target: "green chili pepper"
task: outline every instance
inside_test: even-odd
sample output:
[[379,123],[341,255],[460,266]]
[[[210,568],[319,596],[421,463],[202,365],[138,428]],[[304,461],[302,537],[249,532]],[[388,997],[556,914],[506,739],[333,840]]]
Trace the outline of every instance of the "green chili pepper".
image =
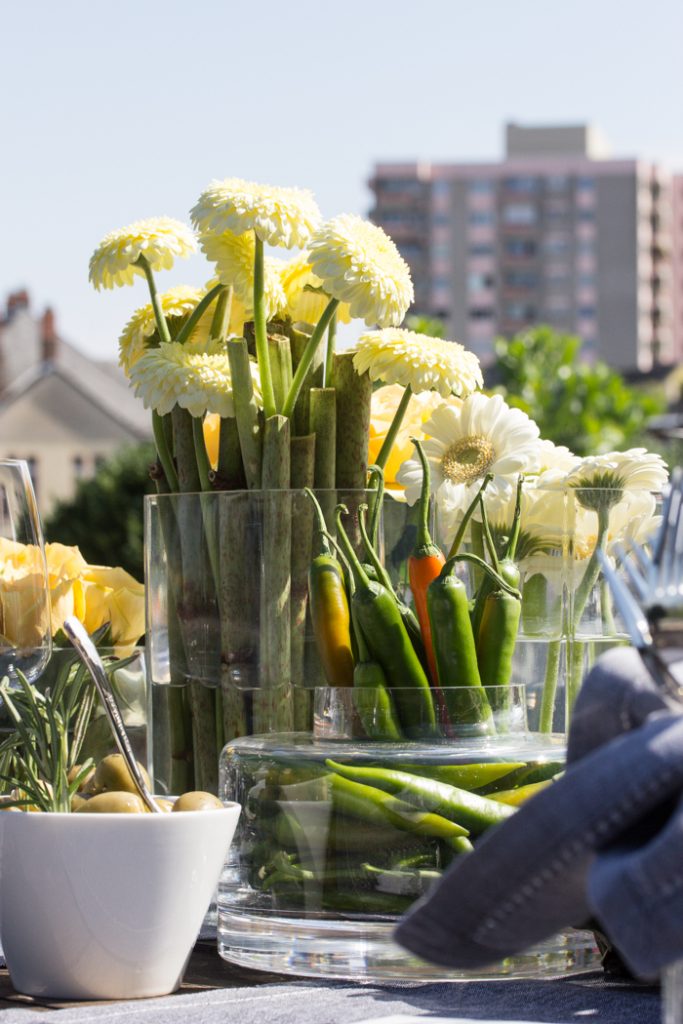
[[[512,588],[519,590],[521,579],[519,568],[514,560],[521,527],[521,503],[523,480],[521,474],[517,481],[516,499],[511,530],[503,557],[499,559],[491,533],[483,497],[480,494],[480,502],[483,532],[494,569],[503,580]],[[490,575],[483,577],[477,593],[472,614],[473,633],[478,637],[487,597],[496,589],[494,581]]]
[[402,726],[408,736],[435,734],[436,718],[427,676],[413,647],[396,604],[390,593],[381,584],[369,581],[341,524],[341,513],[349,514],[344,505],[337,508],[336,520],[338,536],[349,563],[355,588],[352,598],[353,611],[367,645],[371,658],[381,666],[390,685],[397,688],[396,699]]
[[342,567],[333,554],[327,539],[326,525],[320,506],[311,489],[306,489],[306,493],[314,504],[322,552],[311,561],[308,582],[312,623],[318,650],[327,681],[332,686],[353,686],[354,661],[351,641],[349,609]]
[[400,895],[411,896],[416,898],[422,895],[437,881],[442,877],[442,871],[416,868],[404,870],[397,870],[378,867],[366,862],[361,865],[362,870],[377,883],[377,891]]
[[[359,526],[364,547],[374,573],[374,578],[383,585],[393,598],[398,608],[410,639],[424,669],[427,669],[427,655],[418,618],[415,612],[398,597],[389,577],[376,552],[368,536],[365,518],[368,506],[362,503],[358,508],[359,518]],[[369,578],[373,578],[369,573]]]
[[[336,772],[330,775],[330,785],[333,805],[336,811],[377,824],[389,824],[406,832],[449,840],[458,837],[463,837],[469,834],[468,829],[438,814],[419,810],[413,805],[397,798],[375,787],[354,781]],[[501,804],[498,809],[505,808]]]
[[326,856],[326,852],[340,855],[365,854],[382,849],[388,853],[405,851],[407,843],[416,853],[428,839],[417,836],[407,836],[406,831],[395,826],[386,819],[380,823],[364,820],[360,823],[357,816],[349,817],[336,813],[331,818],[328,825],[315,825],[304,828],[294,815],[284,811],[275,819],[260,823],[270,828],[275,841],[284,848],[298,851],[303,855],[309,853],[312,857]]
[[411,774],[423,776],[467,790],[477,790],[499,780],[504,780],[507,775],[520,768],[526,767],[526,763],[520,762],[481,762],[483,763],[436,765],[423,765],[409,764],[401,765],[401,769]]
[[328,759],[326,765],[344,778],[368,787],[376,787],[383,792],[392,794],[404,801],[453,821],[464,827],[473,835],[479,835],[488,828],[514,813],[511,808],[465,790],[443,783],[397,770],[343,765]]
[[512,806],[518,806],[545,788],[552,784],[553,780],[550,779],[532,783],[512,789],[504,790],[499,791],[491,795],[491,799]]
[[486,599],[477,638],[477,657],[482,681],[485,686],[506,686],[511,680],[513,655],[515,650],[521,612],[521,601],[518,597],[504,591],[496,590],[489,594]]
[[475,642],[469,615],[468,597],[464,583],[453,573],[456,566],[454,559],[444,565],[439,575],[429,586],[427,592],[427,605],[430,621],[439,683],[440,687],[463,686],[481,686],[477,663]]
[[558,761],[547,761],[543,762],[528,763],[515,771],[507,778],[503,780],[498,784],[494,783],[486,788],[485,792],[490,793],[497,792],[503,789],[510,789],[528,785],[554,778],[563,772],[565,765]]

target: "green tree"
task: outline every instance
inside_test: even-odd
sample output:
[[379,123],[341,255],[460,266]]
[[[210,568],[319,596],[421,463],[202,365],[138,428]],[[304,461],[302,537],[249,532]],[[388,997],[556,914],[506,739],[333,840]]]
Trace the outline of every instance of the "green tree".
[[71,545],[77,545],[89,564],[120,565],[140,581],[144,570],[143,547],[143,496],[156,490],[149,475],[149,469],[155,458],[153,445],[140,445],[123,448],[100,467],[93,478],[79,482],[74,499],[57,505],[45,523],[45,539]]
[[627,448],[639,443],[653,447],[651,438],[643,440],[647,420],[664,409],[663,399],[628,386],[620,375],[602,362],[589,363],[580,359],[581,339],[560,333],[547,326],[539,326],[508,339],[497,339],[495,349],[496,357],[495,378],[508,403],[525,411],[538,425],[542,436],[567,447],[580,456]]

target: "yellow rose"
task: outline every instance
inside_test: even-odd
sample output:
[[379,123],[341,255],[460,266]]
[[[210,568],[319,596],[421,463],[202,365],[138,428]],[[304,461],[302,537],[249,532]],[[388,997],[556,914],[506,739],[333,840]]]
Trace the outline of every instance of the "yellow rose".
[[[403,462],[414,455],[415,449],[411,442],[412,437],[424,439],[422,427],[433,411],[443,400],[437,392],[422,392],[411,397],[402,423],[385,466],[385,484],[388,490],[402,494],[403,488],[396,480],[397,472]],[[372,394],[372,403],[369,447],[369,463],[373,464],[376,460],[405,389],[400,385],[394,384],[381,387]]]
[[87,567],[87,563],[77,547],[64,545],[57,543],[49,543],[45,546],[51,602],[52,632],[53,636],[61,629],[66,618],[73,615],[82,621],[84,612],[82,591],[80,579]]
[[39,548],[33,545],[26,545],[4,538],[0,538],[0,634],[8,645],[22,649],[39,646],[49,628],[48,611],[44,601],[44,583],[43,566]]
[[111,568],[103,566],[87,566],[81,580],[84,612],[81,621],[90,634],[106,623],[110,624],[112,645],[118,648],[133,648],[145,631],[144,605],[144,585],[138,582],[122,568]]

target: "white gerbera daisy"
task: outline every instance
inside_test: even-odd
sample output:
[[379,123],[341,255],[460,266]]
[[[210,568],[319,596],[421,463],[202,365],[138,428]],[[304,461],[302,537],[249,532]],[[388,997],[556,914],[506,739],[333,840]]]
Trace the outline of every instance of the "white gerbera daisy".
[[413,393],[435,390],[445,399],[452,394],[462,397],[482,387],[483,383],[479,361],[476,356],[457,343],[398,328],[389,328],[381,330],[367,332],[359,338],[353,362],[358,375],[367,371],[372,381],[381,380],[388,384],[398,384],[411,387]]
[[309,245],[309,258],[313,271],[322,282],[324,291],[340,302],[348,302],[351,316],[364,319],[367,325],[386,327],[399,325],[415,297],[409,269],[392,240],[381,228],[355,215],[341,215],[325,223],[314,235]]
[[141,256],[145,258],[152,270],[171,269],[176,257],[187,257],[196,251],[196,240],[190,228],[181,222],[167,217],[157,217],[135,222],[125,227],[111,232],[104,237],[93,253],[89,267],[89,279],[96,289],[134,284],[135,276],[144,276],[144,270],[137,262]]
[[[487,474],[492,474],[493,478],[488,488],[491,495],[510,495],[520,473],[533,472],[537,469],[539,431],[537,425],[521,410],[510,408],[498,394],[490,397],[475,392],[460,402],[446,401],[437,407],[423,428],[428,438],[422,445],[430,463],[433,486],[440,523],[446,533],[450,533],[457,525]],[[419,498],[423,473],[418,458],[411,458],[404,463],[398,474],[398,481],[405,487],[407,503],[412,504]]]
[[586,457],[566,475],[566,484],[575,489],[577,500],[586,508],[595,510],[608,509],[620,502],[624,492],[629,490],[660,491],[668,479],[668,468],[659,454],[649,452],[644,448],[636,448],[623,452],[611,452],[597,456]]
[[320,210],[310,190],[263,185],[237,178],[229,178],[221,181],[213,181],[201,195],[191,212],[192,221],[202,233],[221,233],[228,231],[238,235],[252,231],[264,242],[274,246],[304,247],[321,220]]

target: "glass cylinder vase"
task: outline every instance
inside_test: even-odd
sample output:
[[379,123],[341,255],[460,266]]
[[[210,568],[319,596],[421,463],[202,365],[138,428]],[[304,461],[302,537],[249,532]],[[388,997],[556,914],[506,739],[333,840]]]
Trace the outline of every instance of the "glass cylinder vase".
[[[308,597],[308,576],[311,563],[321,549],[314,504],[304,491],[276,490],[155,495],[146,498],[145,521],[147,646],[152,732],[153,768],[157,792],[176,793],[195,788],[217,792],[218,756],[224,743],[238,736],[312,727],[312,689],[326,681],[313,637]],[[348,508],[351,540],[357,541],[358,505],[372,497],[368,491],[315,491],[330,533],[334,535],[334,510],[339,501]]]
[[[449,714],[427,713],[413,689],[393,688],[383,694],[361,688],[325,688],[315,692],[314,732],[247,737],[226,744],[221,761],[221,797],[240,801],[244,810],[219,889],[218,941],[220,954],[229,961],[266,970],[360,980],[448,980],[471,975],[437,968],[400,949],[391,938],[397,919],[435,884],[452,861],[471,849],[485,831],[512,814],[523,800],[548,785],[565,764],[562,740],[528,733],[524,686],[507,687],[455,687],[444,695]],[[591,933],[569,931],[479,974],[489,977],[523,977],[595,968],[598,959]],[[386,717],[387,695],[407,736],[388,741],[375,738]]]

